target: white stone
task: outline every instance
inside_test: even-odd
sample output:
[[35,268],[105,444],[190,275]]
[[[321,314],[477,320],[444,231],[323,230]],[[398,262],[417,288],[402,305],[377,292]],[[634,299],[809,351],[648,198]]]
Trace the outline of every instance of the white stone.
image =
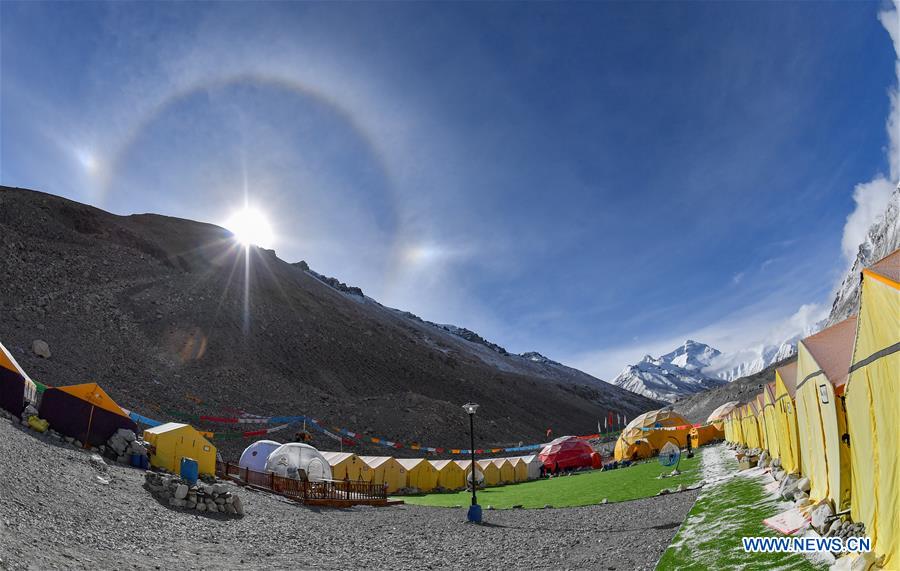
[[182,500],[186,498],[189,490],[188,486],[184,484],[179,484],[174,492],[175,498]]
[[802,477],[797,483],[797,488],[801,491],[809,493],[810,489],[810,481],[808,477]]

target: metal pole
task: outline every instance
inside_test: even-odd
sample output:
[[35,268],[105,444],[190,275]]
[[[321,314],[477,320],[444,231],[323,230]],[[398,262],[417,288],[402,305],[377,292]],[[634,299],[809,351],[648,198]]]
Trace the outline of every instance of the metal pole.
[[472,482],[472,506],[477,505],[476,492],[476,467],[474,441],[474,414],[469,413],[470,421],[470,432],[471,446],[470,450],[471,454]]

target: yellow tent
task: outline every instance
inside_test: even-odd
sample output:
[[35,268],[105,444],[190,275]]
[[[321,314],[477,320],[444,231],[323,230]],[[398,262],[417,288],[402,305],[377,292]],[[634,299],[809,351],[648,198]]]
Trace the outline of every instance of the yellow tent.
[[202,434],[193,427],[186,424],[170,422],[154,427],[145,429],[143,433],[144,440],[152,446],[150,458],[151,465],[176,473],[180,473],[180,463],[182,458],[191,458],[197,461],[200,474],[215,475],[216,459],[216,447],[209,442]]
[[696,448],[710,443],[719,441],[724,438],[724,432],[718,429],[715,424],[706,425],[692,428],[690,432],[692,447]]
[[850,495],[850,455],[844,398],[844,389],[851,361],[856,331],[856,316],[847,319],[801,341],[798,345],[796,405],[808,421],[797,426],[802,448],[809,452],[803,457],[806,462],[803,472],[810,480],[810,500],[815,503],[825,499],[829,499],[838,512],[849,507]]
[[500,468],[490,460],[476,460],[480,471],[481,470],[484,475],[484,486],[494,486],[499,484],[501,480]]
[[453,460],[430,460],[431,463],[438,472],[438,477],[437,486],[444,489],[451,490],[461,489],[466,487],[466,471]]
[[491,461],[498,467],[500,474],[500,483],[504,484],[513,483],[516,481],[516,473],[513,465],[508,458],[498,458]]
[[515,476],[514,481],[519,482],[528,481],[528,465],[522,457],[513,457],[508,459],[514,468]]
[[405,469],[407,477],[406,487],[415,488],[423,492],[432,490],[438,485],[439,475],[438,470],[429,462],[423,458],[415,459],[396,459]]
[[[467,486],[471,475],[471,460],[457,460],[453,461],[465,472],[464,480]],[[481,466],[476,469],[475,481],[487,485]]]
[[371,482],[373,477],[373,471],[360,457],[353,453],[349,452],[321,452],[331,467],[333,480],[345,480]]
[[900,323],[900,249],[862,272],[861,294],[856,338],[846,390],[846,403],[850,442],[852,479],[851,515],[854,520],[865,524],[867,536],[872,539],[875,555],[885,555],[884,569],[900,568],[900,429]]
[[797,363],[795,361],[777,369],[775,377],[775,400],[776,424],[782,469],[788,473],[800,473],[801,469],[800,458],[800,442],[798,436],[798,430],[796,408],[794,403],[797,369]]
[[724,425],[729,414],[739,405],[739,401],[731,401],[717,407],[708,417],[706,421],[708,423],[722,423],[716,427],[723,431],[725,430]]
[[[615,446],[614,455],[616,460],[630,459],[636,451],[641,459],[658,453],[666,442],[674,441],[682,448],[686,446],[691,427],[691,423],[681,415],[669,409],[662,409],[641,414],[631,421],[623,430]],[[648,455],[644,456],[642,451],[646,448],[650,448]],[[645,441],[646,445],[638,443],[639,440]]]
[[768,442],[767,437],[768,435],[765,422],[765,414],[764,402],[765,404],[764,392],[761,392],[756,398],[754,402],[755,408],[755,414],[759,433],[760,447],[764,450],[768,450]]
[[372,471],[372,483],[383,484],[387,484],[387,493],[393,493],[405,487],[407,483],[406,470],[398,461],[391,457],[381,456],[362,456],[361,459]]
[[771,458],[776,459],[780,458],[780,446],[778,440],[778,436],[777,423],[775,411],[775,383],[773,382],[764,386],[763,397],[763,414],[765,423],[765,427],[767,450]]
[[746,439],[743,430],[743,407],[739,405],[732,414],[733,422],[733,426],[735,433],[736,442],[742,446],[746,446]]
[[753,401],[752,401],[743,407],[743,418],[742,422],[747,448],[760,448],[760,442],[758,426],[756,418],[755,406]]

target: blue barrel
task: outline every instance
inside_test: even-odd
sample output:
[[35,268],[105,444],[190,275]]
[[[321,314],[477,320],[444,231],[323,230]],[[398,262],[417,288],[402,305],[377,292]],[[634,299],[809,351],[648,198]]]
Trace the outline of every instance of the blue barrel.
[[140,467],[145,470],[148,470],[150,466],[149,457],[145,455],[141,455],[140,458]]
[[130,459],[130,465],[134,467],[140,467],[141,465],[141,456],[138,454],[131,454]]
[[182,479],[186,481],[189,485],[193,485],[197,482],[199,475],[199,469],[198,462],[192,458],[182,457],[180,464],[180,474]]

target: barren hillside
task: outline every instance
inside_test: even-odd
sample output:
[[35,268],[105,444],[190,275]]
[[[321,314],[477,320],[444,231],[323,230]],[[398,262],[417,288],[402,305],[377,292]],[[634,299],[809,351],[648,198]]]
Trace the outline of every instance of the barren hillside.
[[[226,231],[213,225],[149,214],[122,217],[44,193],[0,187],[0,278],[0,339],[34,378],[52,386],[97,380],[123,405],[147,415],[170,420],[169,410],[211,414],[237,409],[257,414],[307,414],[332,424],[405,442],[416,441],[427,445],[468,447],[468,423],[459,405],[467,401],[479,402],[480,447],[541,440],[548,426],[557,434],[591,432],[607,411],[621,411],[630,417],[659,404],[586,375],[511,355],[502,355],[364,298],[334,289],[299,267],[278,259],[274,252],[251,247],[247,257]],[[48,359],[37,357],[31,347],[36,338],[47,342],[53,355]],[[334,441],[320,440],[322,447],[335,447]]]

